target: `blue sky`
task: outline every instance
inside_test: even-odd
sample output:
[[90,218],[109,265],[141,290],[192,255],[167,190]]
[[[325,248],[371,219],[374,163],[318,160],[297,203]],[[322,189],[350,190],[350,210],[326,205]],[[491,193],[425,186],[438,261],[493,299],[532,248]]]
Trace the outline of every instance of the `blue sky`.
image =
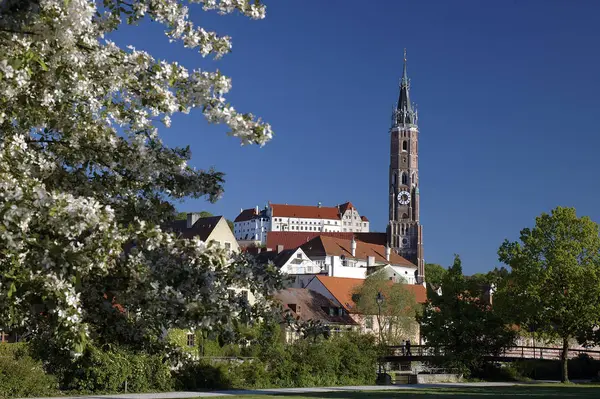
[[404,46],[408,52],[408,70],[412,83],[412,99],[419,107],[421,208],[426,261],[450,265],[454,252],[462,256],[465,273],[484,272],[499,264],[496,251],[505,238],[516,239],[521,228],[534,224],[534,217],[559,205],[576,207],[579,213],[600,222],[598,162],[600,99],[600,24],[596,23],[600,10],[599,1],[489,1],[313,0],[295,1],[267,0],[267,19],[255,22],[236,15],[223,17],[191,7],[194,21],[233,37],[233,52],[216,63],[165,39],[159,25],[147,24],[118,33],[117,42],[132,44],[160,58],[178,61],[191,68],[219,69],[234,80],[229,99],[238,110],[257,114],[272,124],[276,136],[266,147],[241,147],[236,139],[225,136],[225,126],[208,126],[199,112],[175,117],[171,128],[160,131],[168,145],[190,145],[193,153],[192,164],[199,168],[215,167],[226,173],[225,195],[216,205],[193,199],[177,205],[181,211],[208,211],[234,218],[242,207],[264,206],[267,202],[333,205],[351,200],[372,222],[372,230],[385,231],[388,215],[389,124],[392,106],[397,97]]

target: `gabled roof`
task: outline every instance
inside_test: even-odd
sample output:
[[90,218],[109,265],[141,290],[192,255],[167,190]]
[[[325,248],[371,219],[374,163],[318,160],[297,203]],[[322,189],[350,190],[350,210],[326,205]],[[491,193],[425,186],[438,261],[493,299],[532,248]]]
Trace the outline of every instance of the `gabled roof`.
[[304,218],[323,219],[340,220],[339,212],[337,207],[326,207],[297,205],[277,204],[270,204],[272,211],[272,217],[287,217]]
[[234,222],[239,222],[251,220],[255,218],[257,216],[255,207],[250,209],[245,209],[235,218]]
[[352,259],[356,259],[367,260],[370,255],[374,257],[376,262],[416,268],[415,265],[392,250],[388,261],[386,258],[385,246],[367,243],[356,240],[356,251],[353,257],[351,247],[352,240],[326,236],[321,235],[300,246],[308,256],[342,256]]
[[221,219],[224,219],[223,216],[213,216],[211,217],[199,218],[191,228],[187,228],[187,220],[177,220],[172,222],[165,228],[179,234],[180,238],[189,238],[196,237],[205,242]]
[[386,246],[387,238],[386,233],[368,232],[370,233],[348,232],[308,232],[272,231],[267,234],[267,240],[266,247],[269,248],[274,249],[279,245],[283,245],[285,249],[297,248],[316,237],[321,236],[325,236],[341,238],[351,240],[353,236],[358,241]]
[[274,294],[274,298],[282,304],[284,309],[290,309],[287,305],[296,305],[296,311],[300,305],[300,312],[294,312],[294,316],[299,316],[301,320],[318,320],[326,324],[349,325],[355,325],[356,323],[346,312],[342,315],[336,314],[332,316],[329,313],[329,308],[337,308],[336,304],[321,294],[311,290],[300,288],[289,288],[279,291]]
[[[356,305],[352,298],[355,291],[364,283],[365,279],[346,278],[317,275],[311,282],[316,279],[321,282],[323,286],[327,289],[336,300],[345,307],[348,312],[356,313]],[[422,285],[403,284],[403,287],[414,293],[416,302],[422,304],[427,302],[427,295],[426,288]]]
[[271,260],[275,266],[280,268],[286,264],[286,263],[293,255],[297,251],[296,247],[295,249],[282,250],[279,254],[275,251],[269,251],[260,253],[256,257],[256,261],[260,263],[267,263]]
[[356,209],[352,203],[350,202],[346,202],[346,203],[339,205],[338,204],[339,212],[342,216],[348,209]]
[[364,283],[364,279],[336,277],[317,275],[314,279],[319,280],[322,284],[341,305],[349,312],[355,312],[356,305],[352,299],[352,296],[356,289]]

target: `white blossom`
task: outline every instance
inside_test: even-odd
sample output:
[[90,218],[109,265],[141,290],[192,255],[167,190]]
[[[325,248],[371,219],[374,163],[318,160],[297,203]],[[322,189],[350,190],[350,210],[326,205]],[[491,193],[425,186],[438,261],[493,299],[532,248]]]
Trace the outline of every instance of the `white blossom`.
[[[148,335],[172,327],[213,326],[237,315],[248,306],[227,296],[229,285],[244,285],[253,291],[261,303],[280,280],[271,265],[261,265],[198,240],[181,239],[160,228],[173,201],[189,196],[218,199],[222,192],[222,175],[213,171],[199,171],[187,165],[189,154],[183,149],[168,149],[159,137],[157,121],[169,127],[173,114],[199,108],[211,123],[225,123],[242,144],[264,144],[272,138],[271,126],[249,113],[240,113],[223,97],[231,90],[231,80],[217,71],[189,70],[177,63],[154,59],[149,53],[128,46],[122,48],[105,37],[125,23],[134,24],[145,18],[164,25],[166,37],[219,59],[232,49],[231,39],[206,30],[191,21],[187,4],[223,14],[237,11],[253,19],[265,18],[265,6],[253,0],[131,0],[123,3],[116,0],[39,0],[37,7],[0,15],[0,249],[0,329],[25,328],[35,336],[49,336],[74,356],[80,355],[83,345],[101,324],[108,328],[126,316],[143,322]],[[106,311],[100,315],[90,303],[104,303]],[[128,284],[111,286],[116,275]],[[111,311],[117,319],[106,326]]]

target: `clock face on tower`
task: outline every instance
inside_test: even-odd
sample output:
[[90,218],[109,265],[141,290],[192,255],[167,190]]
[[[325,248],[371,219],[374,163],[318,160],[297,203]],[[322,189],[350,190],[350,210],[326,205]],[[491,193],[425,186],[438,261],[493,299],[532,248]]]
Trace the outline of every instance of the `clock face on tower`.
[[397,198],[398,202],[402,205],[406,205],[410,203],[410,201],[411,197],[409,192],[407,191],[401,191],[400,193],[399,191]]

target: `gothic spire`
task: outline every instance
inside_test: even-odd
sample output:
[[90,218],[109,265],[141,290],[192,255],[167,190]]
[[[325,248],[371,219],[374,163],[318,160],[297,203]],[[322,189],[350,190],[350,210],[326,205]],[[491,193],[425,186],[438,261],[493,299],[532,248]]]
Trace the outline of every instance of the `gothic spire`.
[[398,124],[416,124],[416,114],[411,103],[409,94],[410,90],[410,82],[407,73],[407,64],[406,49],[404,49],[404,61],[402,78],[400,82],[400,92],[397,107],[395,114],[395,122]]

